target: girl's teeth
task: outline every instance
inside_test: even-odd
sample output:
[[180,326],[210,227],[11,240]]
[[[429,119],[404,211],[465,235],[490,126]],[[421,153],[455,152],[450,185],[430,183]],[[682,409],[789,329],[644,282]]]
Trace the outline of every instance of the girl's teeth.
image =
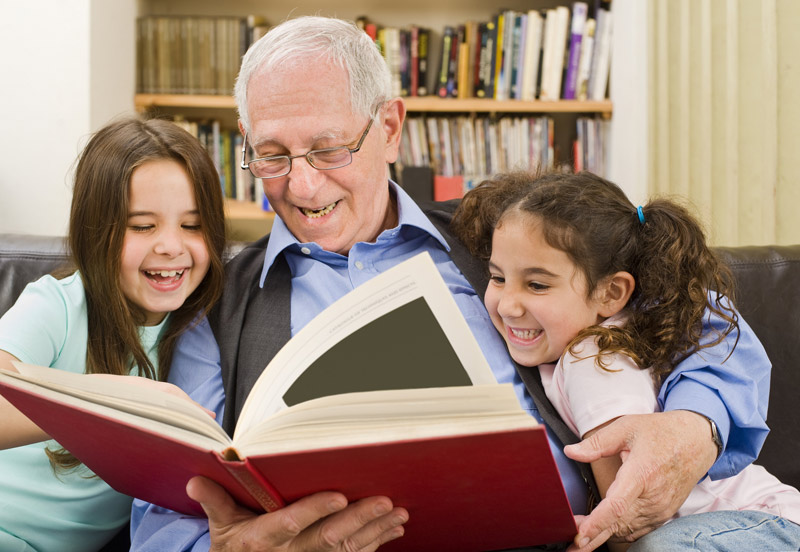
[[182,270],[179,271],[175,270],[169,271],[164,270],[160,271],[148,271],[149,274],[156,276],[160,276],[165,278],[168,277],[174,277],[177,275],[182,274]]
[[511,331],[514,336],[523,339],[531,339],[535,337],[541,330],[518,330],[512,328]]

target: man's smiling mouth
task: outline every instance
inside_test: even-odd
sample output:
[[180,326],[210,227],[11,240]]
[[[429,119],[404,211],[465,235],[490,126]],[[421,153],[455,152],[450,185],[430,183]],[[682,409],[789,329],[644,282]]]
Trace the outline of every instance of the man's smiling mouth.
[[317,209],[300,208],[302,212],[306,217],[313,218],[318,218],[326,215],[334,209],[338,202],[338,201]]

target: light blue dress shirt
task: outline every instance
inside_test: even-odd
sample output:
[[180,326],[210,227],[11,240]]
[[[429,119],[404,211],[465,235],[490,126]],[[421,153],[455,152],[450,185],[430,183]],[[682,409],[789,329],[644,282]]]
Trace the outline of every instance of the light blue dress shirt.
[[[400,187],[390,181],[397,198],[399,223],[397,227],[383,231],[374,243],[356,243],[346,256],[324,250],[315,243],[299,243],[280,219],[276,217],[266,252],[261,283],[275,258],[280,252],[285,255],[292,273],[291,328],[293,335],[329,304],[382,271],[423,251],[429,252],[481,347],[498,381],[513,384],[522,407],[541,422],[541,417],[518,375],[502,339],[496,331],[481,300],[449,257],[449,245],[420,209]],[[716,365],[704,365],[703,359],[688,358],[673,374],[665,386],[670,386],[666,408],[686,408],[703,413],[716,420],[724,436],[737,427],[738,420],[730,421],[724,405],[740,404],[751,409],[758,405],[759,413],[751,416],[747,428],[766,429],[764,422],[768,392],[769,362],[752,364],[755,358],[739,352],[743,341],[761,346],[746,326],[740,338],[735,361],[731,357],[723,369]],[[193,399],[216,413],[218,422],[222,420],[225,399],[219,362],[219,350],[209,325],[205,320],[181,337],[170,371],[170,381],[184,389]],[[138,500],[133,505],[131,528],[133,550],[177,550],[208,551],[210,544],[207,520],[186,517]],[[576,466],[564,456],[561,444],[549,433],[551,447],[574,513],[584,513],[587,499],[586,487]],[[744,390],[738,383],[730,394],[709,389],[707,385],[715,383],[725,387],[732,365],[741,385],[755,377],[757,383],[745,397],[738,395]],[[759,450],[762,442],[748,434],[742,438],[752,445],[745,448]],[[723,402],[707,400],[709,393],[722,395]],[[685,395],[681,400],[672,396],[675,388]],[[678,373],[693,371],[691,376],[683,377]],[[752,458],[737,468],[734,473],[750,462]],[[725,462],[735,468],[737,461]],[[761,426],[756,423],[760,413]]]

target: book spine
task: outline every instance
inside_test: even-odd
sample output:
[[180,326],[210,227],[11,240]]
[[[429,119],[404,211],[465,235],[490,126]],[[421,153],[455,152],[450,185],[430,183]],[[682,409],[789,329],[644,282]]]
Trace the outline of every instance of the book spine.
[[593,59],[589,83],[589,93],[588,95],[590,100],[601,100],[605,98],[608,79],[610,56],[610,51],[612,32],[612,12],[600,8],[597,16],[595,34],[595,53]]
[[575,2],[573,5],[572,20],[570,34],[569,54],[562,98],[565,99],[575,99],[576,92],[581,45],[588,11],[588,5],[584,2]]
[[495,35],[494,47],[491,70],[492,78],[492,83],[491,98],[498,98],[498,87],[501,86],[501,72],[503,56],[504,26],[504,15],[501,11],[495,18]]
[[451,45],[454,34],[454,29],[448,25],[444,30],[442,40],[442,46],[437,83],[437,94],[441,97],[447,97],[447,88],[448,74],[450,59]]
[[[225,456],[220,455],[218,458],[220,462],[228,471],[265,511],[272,512],[284,507],[286,504],[283,498],[261,473],[256,470],[247,460],[240,460],[233,449],[228,449],[223,453]],[[228,459],[229,455],[236,459]]]
[[409,81],[409,92],[410,96],[418,96],[419,86],[419,27],[413,25],[410,29],[410,46],[409,44],[410,54]]
[[595,21],[592,17],[587,20],[582,41],[581,51],[576,88],[576,99],[581,100],[586,100],[588,96],[588,85],[594,48]]
[[430,38],[430,30],[426,28],[420,28],[419,31],[418,54],[418,87],[417,92],[419,96],[426,96],[429,94],[428,83],[429,44]]

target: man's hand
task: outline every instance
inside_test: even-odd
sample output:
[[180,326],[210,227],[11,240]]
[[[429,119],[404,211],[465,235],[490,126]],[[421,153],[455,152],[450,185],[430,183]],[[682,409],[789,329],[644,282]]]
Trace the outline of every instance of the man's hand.
[[358,552],[373,552],[382,544],[403,535],[408,513],[404,508],[393,508],[390,499],[383,497],[370,497],[348,505],[345,497],[339,493],[323,492],[306,497],[278,511],[258,516],[236,504],[226,491],[210,480],[202,477],[195,477],[187,484],[187,492],[191,498],[199,502],[208,516],[211,541],[211,552],[231,550],[239,552],[256,551],[306,552],[317,551]]
[[653,414],[624,416],[579,443],[565,447],[565,454],[572,459],[583,462],[591,462],[599,458],[620,454],[623,463],[605,497],[586,518],[578,517],[579,531],[570,550],[592,551],[610,538],[631,542],[658,527],[670,518],[683,503],[692,489],[714,463],[718,451],[712,439],[710,426],[706,418],[694,412],[678,410]]

